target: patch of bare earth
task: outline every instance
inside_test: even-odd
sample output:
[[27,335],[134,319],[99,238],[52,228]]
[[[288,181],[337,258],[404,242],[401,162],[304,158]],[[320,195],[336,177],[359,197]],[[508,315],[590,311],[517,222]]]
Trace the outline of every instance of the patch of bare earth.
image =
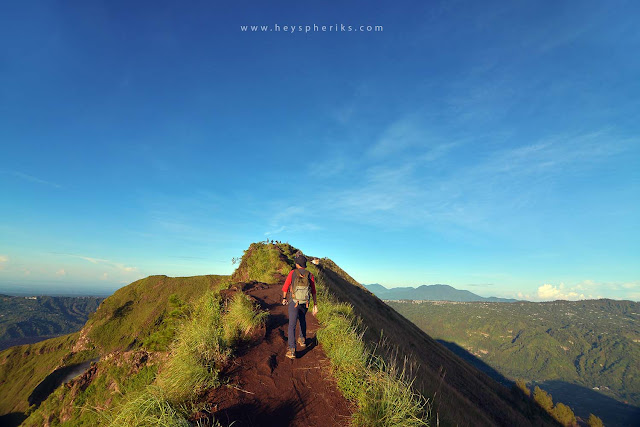
[[[251,296],[263,310],[269,310],[269,317],[262,336],[257,337],[250,343],[239,349],[233,361],[223,374],[228,384],[209,391],[205,396],[211,411],[197,413],[193,419],[213,418],[225,425],[244,426],[344,426],[349,425],[353,407],[341,394],[331,373],[330,362],[315,338],[319,325],[317,319],[309,313],[306,317],[308,346],[304,350],[298,345],[297,358],[293,360],[286,358],[288,317],[287,307],[281,305],[282,295],[282,281],[277,286],[260,283],[248,283],[235,288]],[[301,333],[297,326],[297,336]]]

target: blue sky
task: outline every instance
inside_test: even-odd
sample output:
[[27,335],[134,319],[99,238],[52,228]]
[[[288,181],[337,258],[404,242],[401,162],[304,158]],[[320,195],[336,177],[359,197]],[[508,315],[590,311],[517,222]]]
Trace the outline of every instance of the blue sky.
[[[330,257],[361,283],[380,283],[388,287],[443,283],[484,295],[539,299],[606,297],[640,300],[640,55],[637,2],[442,1],[416,2],[192,2],[43,2],[3,2],[0,16],[0,292],[105,293],[152,273],[176,276],[231,273],[231,261],[252,242],[270,238],[287,241],[311,255]],[[383,26],[383,31],[321,31],[322,26]],[[269,31],[241,31],[245,25],[265,25]]]

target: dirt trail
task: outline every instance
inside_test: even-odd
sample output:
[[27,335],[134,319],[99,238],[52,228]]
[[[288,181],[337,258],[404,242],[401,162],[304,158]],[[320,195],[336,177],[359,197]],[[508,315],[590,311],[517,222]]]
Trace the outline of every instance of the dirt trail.
[[[230,385],[210,390],[207,396],[214,418],[226,425],[235,421],[234,426],[348,426],[353,407],[341,394],[330,372],[328,359],[315,338],[319,325],[317,319],[310,312],[306,315],[308,346],[304,351],[298,346],[297,359],[292,360],[285,357],[287,346],[287,307],[281,305],[282,295],[281,291],[283,280],[277,285],[268,285],[261,283],[244,284],[243,291],[257,300],[263,310],[269,310],[269,315],[264,336],[239,351],[231,366],[224,374]],[[297,337],[300,332],[297,326]]]

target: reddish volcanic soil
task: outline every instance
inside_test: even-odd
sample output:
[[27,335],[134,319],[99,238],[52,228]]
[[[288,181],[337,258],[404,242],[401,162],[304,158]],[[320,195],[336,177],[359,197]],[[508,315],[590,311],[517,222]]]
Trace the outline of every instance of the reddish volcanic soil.
[[[283,280],[277,285],[270,286],[262,283],[244,284],[242,290],[256,300],[263,310],[269,310],[269,316],[264,334],[245,347],[239,350],[231,365],[223,374],[229,384],[209,391],[206,398],[214,418],[224,425],[243,426],[348,426],[353,408],[340,392],[331,374],[329,361],[315,338],[319,325],[317,319],[309,312],[307,316],[307,348],[303,351],[298,345],[297,358],[293,360],[286,358],[288,316],[286,307],[281,305]],[[210,418],[209,414],[199,413],[199,417]],[[297,325],[297,337],[301,333]]]

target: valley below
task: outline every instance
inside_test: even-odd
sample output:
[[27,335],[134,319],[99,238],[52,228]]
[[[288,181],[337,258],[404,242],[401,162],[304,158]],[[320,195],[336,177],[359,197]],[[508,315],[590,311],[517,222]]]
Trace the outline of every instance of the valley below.
[[630,301],[605,300],[503,303],[389,300],[386,303],[451,350],[498,381],[508,385],[518,379],[525,380],[531,389],[537,385],[551,394],[554,400],[571,406],[579,417],[586,419],[591,412],[602,418],[605,425],[622,426],[634,425],[640,417],[640,304]]
[[87,320],[90,314],[94,313],[104,298],[98,297],[93,297],[21,296],[0,295],[0,351],[13,346],[38,343],[37,342],[67,334],[80,330]]

